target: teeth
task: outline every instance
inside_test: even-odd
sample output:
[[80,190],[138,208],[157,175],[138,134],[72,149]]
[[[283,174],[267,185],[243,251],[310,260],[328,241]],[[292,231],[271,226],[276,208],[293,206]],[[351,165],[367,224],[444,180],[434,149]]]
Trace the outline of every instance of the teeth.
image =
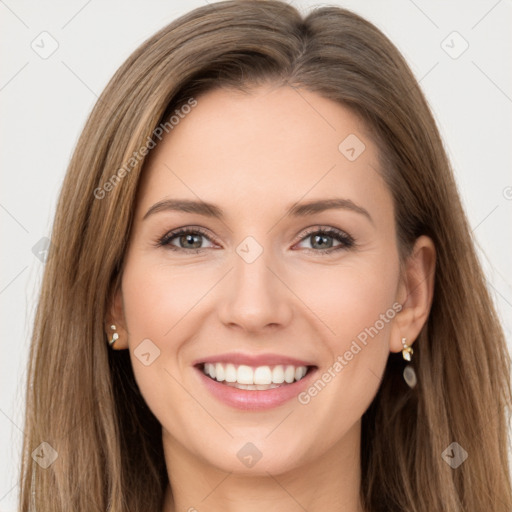
[[267,366],[252,367],[245,365],[239,365],[219,363],[205,363],[203,369],[204,373],[219,382],[223,382],[241,389],[270,389],[284,383],[290,383],[301,380],[307,372],[307,366],[279,365],[273,367]]
[[224,366],[218,363],[215,366],[215,374],[216,372],[215,378],[220,382],[224,381],[225,379],[225,371]]
[[273,368],[272,373],[272,382],[280,384],[283,383],[285,378],[283,366],[280,365]]
[[[251,385],[255,383],[254,378],[254,373],[252,368],[248,366],[244,365],[239,365],[237,372],[237,377],[236,381],[240,384],[244,384]],[[258,382],[258,384],[263,384],[262,382]]]
[[272,383],[272,372],[269,366],[262,366],[258,367],[254,370],[253,377],[254,383],[257,385],[267,385]]
[[292,366],[287,366],[284,372],[284,376],[285,382],[290,383],[291,383],[294,381],[295,373],[295,368]]
[[226,382],[236,382],[237,378],[237,372],[235,366],[232,364],[227,364],[225,368],[225,378]]
[[234,387],[238,389],[253,390],[265,390],[280,387],[278,384],[260,385],[251,385],[239,384],[235,382],[236,383],[231,383],[225,384],[230,387]]

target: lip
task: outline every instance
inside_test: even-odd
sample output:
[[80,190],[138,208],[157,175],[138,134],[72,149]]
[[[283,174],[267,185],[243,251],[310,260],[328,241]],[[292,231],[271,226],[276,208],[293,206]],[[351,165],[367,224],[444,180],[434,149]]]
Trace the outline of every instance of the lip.
[[252,355],[240,353],[224,353],[200,359],[192,363],[193,367],[205,363],[231,363],[237,365],[245,365],[255,367],[268,365],[269,366],[282,365],[305,366],[315,366],[314,363],[282,355],[268,353],[264,354]]
[[[281,405],[298,396],[304,389],[308,387],[318,371],[318,367],[309,365],[301,364],[303,366],[309,366],[308,372],[301,380],[275,388],[264,390],[246,390],[228,386],[217,381],[204,374],[202,366],[194,366],[194,370],[197,372],[201,382],[210,393],[218,400],[231,407],[247,411],[258,411],[270,409]],[[211,361],[221,362],[218,358]]]

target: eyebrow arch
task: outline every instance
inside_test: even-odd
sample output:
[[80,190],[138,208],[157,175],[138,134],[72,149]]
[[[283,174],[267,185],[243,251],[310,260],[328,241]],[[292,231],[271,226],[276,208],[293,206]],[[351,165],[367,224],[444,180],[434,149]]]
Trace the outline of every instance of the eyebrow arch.
[[[221,208],[211,203],[184,199],[166,199],[156,203],[148,209],[142,220],[143,220],[156,213],[163,211],[176,211],[201,215],[220,219],[224,219],[224,214]],[[352,211],[364,215],[373,225],[373,220],[367,210],[348,199],[338,198],[332,199],[316,200],[299,204],[297,203],[288,208],[285,216],[304,217],[332,209],[343,209]]]
[[316,200],[300,204],[296,204],[289,208],[286,215],[291,216],[306,216],[311,215],[332,209],[343,209],[352,211],[364,215],[373,225],[373,219],[367,210],[348,199],[334,198],[335,199]]
[[176,211],[188,213],[193,213],[214,218],[223,219],[224,215],[220,208],[213,204],[202,201],[197,201],[182,199],[166,199],[156,203],[148,209],[142,220],[144,220],[151,215],[163,211]]

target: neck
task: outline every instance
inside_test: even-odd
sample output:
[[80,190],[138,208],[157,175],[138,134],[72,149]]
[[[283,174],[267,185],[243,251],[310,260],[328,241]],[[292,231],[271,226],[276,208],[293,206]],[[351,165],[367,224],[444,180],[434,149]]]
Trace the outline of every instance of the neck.
[[224,471],[195,456],[168,433],[164,432],[163,437],[165,458],[170,482],[166,492],[163,512],[175,512],[180,511],[197,512],[201,510],[212,512],[233,512],[241,510],[245,512],[295,512],[302,509],[311,512],[363,512],[359,495],[361,478],[360,469],[360,423],[358,423],[335,446],[327,447],[325,452],[314,460],[306,462],[284,472],[273,474],[267,471],[247,474]]

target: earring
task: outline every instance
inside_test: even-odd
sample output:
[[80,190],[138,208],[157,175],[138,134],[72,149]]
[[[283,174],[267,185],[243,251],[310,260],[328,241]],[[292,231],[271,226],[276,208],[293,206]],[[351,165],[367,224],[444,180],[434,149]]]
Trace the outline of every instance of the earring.
[[[415,371],[413,367],[407,364],[403,371],[403,378],[410,388],[414,388],[417,383],[417,379]],[[406,343],[406,338],[402,338],[402,342],[403,346],[402,355],[405,361],[411,362],[413,351],[412,347],[408,346]]]
[[[116,340],[119,338],[119,334],[116,332],[115,331],[112,335],[112,339],[108,341],[109,345],[109,346],[113,348],[113,346]],[[110,329],[114,331],[116,330],[116,326],[111,324]]]

